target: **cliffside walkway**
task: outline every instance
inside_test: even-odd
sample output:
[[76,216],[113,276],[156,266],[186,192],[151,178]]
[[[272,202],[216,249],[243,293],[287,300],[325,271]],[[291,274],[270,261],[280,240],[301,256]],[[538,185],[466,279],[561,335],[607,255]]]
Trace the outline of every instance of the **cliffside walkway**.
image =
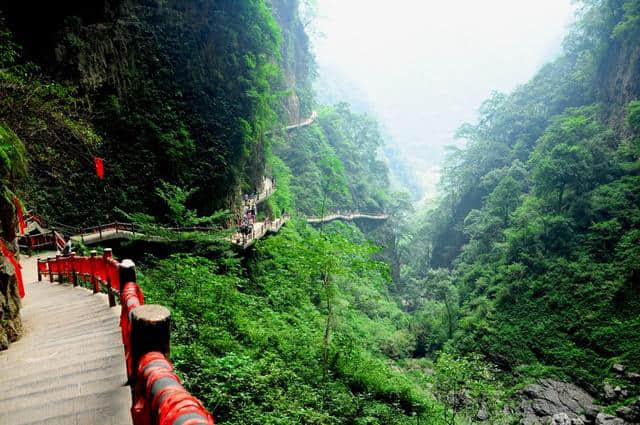
[[[209,227],[158,227],[150,232],[148,227],[133,223],[114,222],[91,227],[79,228],[65,225],[60,228],[70,237],[73,242],[88,245],[92,245],[111,240],[143,240],[153,242],[160,242],[170,240],[166,237],[158,234],[171,232],[185,235],[189,233],[198,232],[206,233],[217,229]],[[61,251],[65,241],[63,236],[55,230],[48,229],[41,218],[37,218],[29,224],[28,231],[34,226],[41,234],[23,238],[20,242],[20,246],[25,249],[56,248]],[[255,241],[262,238],[271,233],[277,233],[285,222],[289,220],[288,216],[272,221],[268,220],[254,223],[254,231],[248,235],[242,235],[235,232],[230,239],[231,243],[237,245],[242,249],[246,249],[253,245]],[[272,179],[264,177],[261,192],[256,195],[254,202],[259,205],[271,197],[277,190]]]
[[366,220],[377,220],[381,221],[388,220],[389,216],[388,214],[365,213],[355,212],[351,212],[347,213],[336,213],[327,215],[323,217],[306,217],[306,221],[311,224],[315,224],[326,223],[333,221],[339,220],[343,221]]
[[316,111],[313,111],[310,117],[307,119],[297,124],[290,125],[286,127],[285,126],[285,131],[289,132],[294,130],[297,129],[309,126],[314,123],[317,118],[318,115]]
[[117,262],[108,249],[103,256],[79,257],[73,256],[52,258],[53,251],[21,261],[26,284],[26,296],[23,301],[22,315],[24,336],[0,354],[0,424],[146,425],[173,424],[213,425],[213,419],[200,402],[183,388],[169,360],[170,313],[164,306],[144,305],[144,297],[136,282],[135,265],[130,261]]
[[[36,268],[36,256],[22,262],[27,294],[21,312],[25,334],[19,341],[12,344],[8,350],[0,353],[0,384],[3,389],[0,393],[0,423],[9,424],[45,423],[50,424],[100,424],[127,425],[132,424],[130,409],[132,405],[131,391],[127,384],[127,375],[124,350],[120,333],[118,312],[109,308],[107,296],[100,294],[94,295],[86,289],[47,282],[37,283]],[[45,258],[56,253],[50,252],[41,255]]]
[[247,235],[237,232],[232,235],[232,242],[243,249],[246,249],[255,244],[255,242],[270,233],[278,233],[285,223],[290,220],[290,216],[286,215],[275,220],[269,220],[261,222],[257,222],[253,224],[253,231]]

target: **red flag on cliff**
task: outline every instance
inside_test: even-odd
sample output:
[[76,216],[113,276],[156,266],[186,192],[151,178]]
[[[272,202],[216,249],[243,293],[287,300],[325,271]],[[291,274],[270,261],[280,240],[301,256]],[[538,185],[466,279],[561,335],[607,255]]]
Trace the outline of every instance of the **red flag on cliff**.
[[16,276],[18,287],[19,297],[24,298],[25,296],[25,292],[23,280],[21,271],[21,267],[15,258],[13,252],[8,249],[5,244],[4,241],[0,240],[0,248],[2,255],[8,259],[11,263],[14,268]]
[[104,178],[104,162],[103,158],[96,157],[94,160],[95,161],[96,173],[99,179],[103,180]]
[[24,215],[21,202],[20,201],[15,195],[13,198],[13,202],[15,206],[17,218],[18,218],[19,232],[20,236],[25,234],[26,227],[26,223],[24,217]]

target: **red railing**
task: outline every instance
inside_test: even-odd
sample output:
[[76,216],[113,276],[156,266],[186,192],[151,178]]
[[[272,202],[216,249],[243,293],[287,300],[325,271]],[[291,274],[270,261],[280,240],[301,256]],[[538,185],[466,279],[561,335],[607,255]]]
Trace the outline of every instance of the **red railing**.
[[32,249],[40,249],[45,248],[54,247],[55,243],[55,236],[53,231],[45,233],[34,235],[26,235],[18,237],[18,244],[21,248]]
[[88,284],[95,294],[104,290],[108,293],[110,306],[115,308],[118,297],[121,305],[120,323],[127,367],[127,372],[133,395],[132,417],[135,425],[214,425],[214,419],[198,399],[193,396],[183,387],[168,358],[170,343],[170,313],[165,307],[154,305],[145,305],[143,293],[137,283],[134,263],[128,259],[120,262],[113,259],[111,249],[105,249],[104,256],[98,256],[93,250],[90,257],[79,257],[74,254],[39,260],[37,266],[39,282],[47,275],[51,281],[72,282],[74,286]]

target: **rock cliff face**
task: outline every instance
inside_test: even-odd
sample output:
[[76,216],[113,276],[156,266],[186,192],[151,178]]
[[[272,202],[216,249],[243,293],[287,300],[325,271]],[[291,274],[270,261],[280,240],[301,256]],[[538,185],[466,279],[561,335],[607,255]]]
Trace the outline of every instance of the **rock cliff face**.
[[[0,274],[0,350],[7,349],[10,343],[17,341],[22,334],[22,323],[20,315],[21,301],[18,293],[16,276],[12,265],[7,258],[2,256]],[[2,230],[0,237],[6,241],[13,241],[15,238],[15,232],[16,220],[13,207],[6,199],[2,198],[0,201],[0,223]],[[11,250],[11,244],[7,243],[8,246]]]
[[[241,186],[252,187],[259,184],[264,174],[264,133],[279,125],[296,122],[311,110],[310,76],[313,61],[308,50],[308,40],[298,14],[298,0],[142,0],[101,0],[73,1],[42,6],[35,1],[13,2],[0,0],[0,10],[18,43],[23,46],[24,59],[37,63],[46,75],[79,89],[77,97],[88,110],[87,115],[103,142],[91,155],[106,157],[109,188],[126,187],[126,194],[107,191],[102,210],[109,211],[115,205],[124,210],[154,214],[166,208],[164,202],[152,194],[158,181],[195,189],[188,206],[204,215],[232,205]],[[110,219],[106,217],[63,218],[69,223]],[[38,205],[43,210],[57,210],[53,205]],[[116,168],[123,173],[109,173]]]
[[538,384],[527,386],[520,394],[521,400],[520,409],[523,416],[522,424],[529,425],[547,424],[551,422],[571,424],[585,423],[587,418],[594,409],[594,398],[582,389],[572,384],[545,379]]
[[636,43],[615,41],[612,42],[602,63],[600,74],[599,101],[606,105],[609,124],[623,132],[624,126],[625,108],[629,101],[640,99],[640,46]]
[[[519,412],[522,418],[521,425],[614,425],[635,424],[640,422],[640,400],[616,409],[616,416],[605,413],[602,406],[597,405],[594,397],[581,388],[573,384],[545,379],[536,384],[529,385],[519,392],[520,403]],[[629,395],[626,390],[619,387],[615,389],[605,384],[601,400],[609,403],[622,401]],[[621,370],[617,372],[618,377],[633,387],[636,373],[625,373]]]
[[10,343],[17,341],[22,334],[22,324],[20,316],[20,312],[21,302],[18,294],[16,278],[11,265],[8,261],[3,260],[3,271],[0,275],[0,350],[7,349]]
[[297,11],[299,7],[299,0],[272,0],[274,14],[282,31],[281,66],[283,77],[282,88],[287,94],[283,101],[283,113],[285,122],[293,124],[307,118],[311,111],[312,97],[311,77],[314,73],[315,62],[310,53],[309,40]]

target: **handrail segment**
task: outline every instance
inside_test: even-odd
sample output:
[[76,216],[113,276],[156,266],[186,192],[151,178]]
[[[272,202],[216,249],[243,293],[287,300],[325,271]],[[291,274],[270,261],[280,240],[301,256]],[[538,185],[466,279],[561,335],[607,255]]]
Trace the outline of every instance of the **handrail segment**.
[[173,366],[169,359],[170,343],[170,311],[164,307],[157,305],[144,304],[144,296],[137,282],[134,262],[130,260],[117,261],[113,258],[111,249],[105,249],[103,256],[98,256],[94,250],[89,257],[76,256],[74,252],[68,256],[59,256],[37,260],[38,281],[47,275],[51,282],[72,282],[74,286],[89,284],[94,293],[105,291],[108,293],[110,307],[116,307],[116,298],[119,298],[121,307],[120,324],[127,365],[127,372],[133,395],[132,417],[135,425],[214,425],[213,416],[204,408],[201,402],[187,391],[182,385],[180,379],[174,372]]

